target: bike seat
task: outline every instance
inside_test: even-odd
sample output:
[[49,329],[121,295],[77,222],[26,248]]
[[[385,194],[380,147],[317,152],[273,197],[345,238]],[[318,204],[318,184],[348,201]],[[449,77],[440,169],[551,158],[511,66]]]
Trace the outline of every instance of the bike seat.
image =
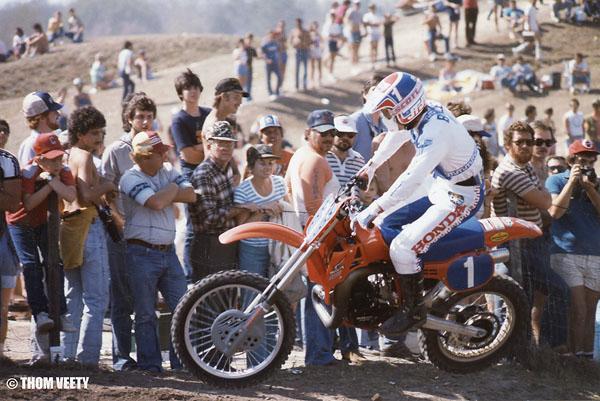
[[449,233],[431,246],[425,254],[421,256],[422,261],[442,261],[450,258],[460,253],[478,249],[485,247],[484,238],[484,232],[482,227],[477,218],[473,217],[467,220],[454,229]]
[[[432,245],[426,253],[421,256],[422,261],[442,261],[448,259],[457,254],[485,247],[483,228],[476,217],[472,217],[461,224]],[[393,227],[387,227],[382,231],[382,235],[388,246],[391,242],[401,231]]]

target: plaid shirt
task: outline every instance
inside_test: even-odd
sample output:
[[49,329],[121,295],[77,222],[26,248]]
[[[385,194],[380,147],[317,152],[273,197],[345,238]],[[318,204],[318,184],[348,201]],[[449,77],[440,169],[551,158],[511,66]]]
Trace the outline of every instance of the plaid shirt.
[[195,169],[191,177],[191,182],[197,195],[197,202],[188,205],[195,235],[196,234],[202,234],[219,235],[227,230],[236,226],[234,218],[227,218],[227,214],[234,205],[233,199],[234,189],[229,165],[223,171],[212,159],[208,158]]

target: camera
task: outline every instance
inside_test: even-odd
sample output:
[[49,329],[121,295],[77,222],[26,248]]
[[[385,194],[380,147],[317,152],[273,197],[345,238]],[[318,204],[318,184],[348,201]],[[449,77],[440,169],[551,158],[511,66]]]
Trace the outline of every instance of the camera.
[[584,176],[588,177],[589,181],[594,182],[596,182],[597,178],[597,176],[595,170],[591,167],[587,167],[587,166],[581,168],[581,172],[582,176]]

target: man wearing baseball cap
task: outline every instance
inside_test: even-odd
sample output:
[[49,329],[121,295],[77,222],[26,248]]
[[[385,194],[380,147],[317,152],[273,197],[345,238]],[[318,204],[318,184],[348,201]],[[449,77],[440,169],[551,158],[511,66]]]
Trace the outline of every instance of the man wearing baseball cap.
[[327,153],[326,157],[330,167],[331,167],[341,186],[345,185],[351,177],[352,177],[364,166],[365,162],[364,158],[359,153],[352,149],[355,139],[357,135],[356,122],[351,116],[345,115],[341,115],[334,118],[334,125],[337,132],[334,140],[332,149]]
[[[307,121],[307,127],[304,135],[305,145],[296,151],[291,160],[285,177],[287,189],[295,211],[302,225],[306,225],[309,216],[314,215],[327,196],[336,192],[339,188],[339,183],[331,168],[327,162],[326,155],[331,150],[336,132],[333,113],[328,110],[315,110],[309,114]],[[332,331],[325,328],[315,312],[311,302],[305,302],[304,309],[303,331],[306,335],[305,354],[305,365],[329,365],[336,361],[332,353],[333,339]],[[310,284],[308,295],[313,288]]]
[[[190,183],[168,163],[164,163],[165,155],[171,146],[164,144],[157,132],[146,131],[138,133],[133,139],[131,156],[135,164],[132,168],[124,173],[119,184],[120,191],[124,194],[125,229],[124,234],[127,243],[126,252],[126,265],[128,269],[129,285],[132,293],[135,315],[135,336],[137,348],[137,366],[141,369],[154,372],[162,372],[162,363],[155,311],[156,292],[160,291],[167,305],[172,312],[187,289],[185,276],[175,251],[176,224],[173,206],[175,202],[192,203],[197,199]],[[171,369],[182,368],[171,346],[170,351]]]
[[208,130],[207,149],[207,157],[196,169],[192,174],[191,183],[197,195],[197,199],[195,203],[188,205],[194,231],[194,239],[191,246],[192,281],[195,282],[217,271],[237,268],[237,244],[221,244],[218,239],[219,235],[236,225],[235,217],[245,209],[252,211],[257,211],[256,205],[234,205],[234,184],[231,160],[237,139],[230,124],[226,121],[218,121]]
[[47,92],[36,91],[29,94],[24,98],[22,106],[22,111],[26,119],[27,124],[31,131],[30,135],[21,143],[17,156],[20,163],[23,166],[27,165],[31,159],[35,156],[33,145],[37,137],[41,133],[49,133],[59,129],[59,111],[63,106],[55,101]]
[[571,289],[571,306],[569,322],[571,339],[569,350],[579,357],[592,358],[596,304],[600,298],[600,218],[600,199],[598,179],[594,168],[599,152],[594,143],[588,140],[576,140],[569,147],[568,163],[571,169],[551,176],[546,180],[546,186],[552,197],[552,204],[549,211],[554,220],[552,225],[551,266],[564,280]]
[[[22,209],[7,215],[8,227],[20,261],[23,267],[27,297],[36,325],[35,343],[32,360],[49,359],[49,343],[47,333],[58,323],[49,318],[48,300],[45,292],[44,277],[48,277],[47,269],[48,241],[48,196],[53,192],[66,201],[71,202],[76,198],[75,181],[69,168],[63,165],[62,160],[64,152],[57,136],[50,133],[38,135],[33,145],[35,156],[22,170]],[[63,284],[60,288],[60,330],[71,332],[76,330],[68,317]]]
[[274,155],[279,157],[276,161],[276,165],[273,174],[284,177],[287,171],[288,166],[293,154],[292,151],[283,148],[284,141],[283,138],[283,128],[277,115],[269,114],[260,117],[258,121],[258,130],[260,134],[260,142],[271,147]]

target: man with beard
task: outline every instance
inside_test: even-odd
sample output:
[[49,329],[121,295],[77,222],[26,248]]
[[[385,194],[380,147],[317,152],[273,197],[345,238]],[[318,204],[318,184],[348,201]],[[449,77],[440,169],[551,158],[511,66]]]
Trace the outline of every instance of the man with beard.
[[47,92],[38,92],[29,93],[24,99],[22,110],[27,122],[28,127],[31,129],[31,133],[20,145],[17,157],[21,166],[26,166],[36,155],[33,146],[37,137],[42,133],[50,133],[59,129],[59,125],[58,120],[60,116],[59,111],[63,106],[55,101]]
[[364,165],[365,161],[361,154],[352,149],[355,138],[357,134],[356,123],[350,116],[345,115],[335,116],[334,123],[337,132],[333,142],[333,147],[326,155],[326,159],[338,180],[341,186],[345,185]]
[[[492,216],[514,216],[533,223],[542,229],[543,225],[540,210],[548,210],[552,202],[550,194],[541,184],[531,164],[532,153],[534,142],[534,130],[527,124],[521,121],[517,121],[509,126],[504,136],[504,145],[508,153],[494,172],[492,179],[492,187],[495,193],[492,203]],[[518,245],[513,243],[510,271],[511,275],[518,275],[519,261],[523,285],[532,306],[531,314],[533,342],[539,344],[541,329],[541,319],[546,297],[550,295],[560,298],[563,292],[564,284],[550,268],[549,252],[547,240],[543,237],[532,239],[525,239],[518,241]]]
[[[327,162],[326,155],[331,150],[336,132],[333,113],[328,110],[316,110],[311,112],[307,120],[308,127],[305,131],[306,144],[295,152],[290,162],[285,179],[294,209],[302,225],[306,225],[309,216],[314,215],[327,196],[336,192],[339,187],[338,180]],[[312,284],[308,288],[307,298],[303,301],[302,308],[303,324],[302,331],[305,335],[305,365],[330,365],[336,361],[332,354],[333,340],[332,331],[324,327],[316,313],[310,300]]]

